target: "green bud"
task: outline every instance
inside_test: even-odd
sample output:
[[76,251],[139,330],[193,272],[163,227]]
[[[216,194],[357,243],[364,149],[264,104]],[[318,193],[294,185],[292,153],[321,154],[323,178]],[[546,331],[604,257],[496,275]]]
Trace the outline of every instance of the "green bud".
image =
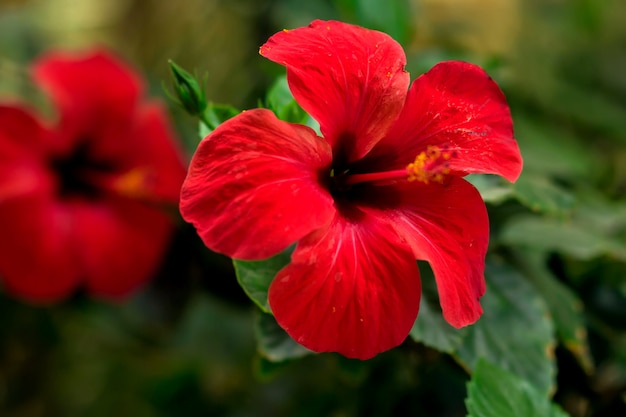
[[196,78],[176,64],[172,60],[168,60],[171,69],[174,87],[174,91],[181,105],[191,114],[197,116],[203,113],[207,106],[207,102],[205,92],[196,79]]

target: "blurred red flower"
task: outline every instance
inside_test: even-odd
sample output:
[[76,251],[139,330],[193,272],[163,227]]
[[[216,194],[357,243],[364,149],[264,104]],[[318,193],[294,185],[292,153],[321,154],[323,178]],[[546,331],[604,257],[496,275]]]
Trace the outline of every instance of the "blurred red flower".
[[59,115],[54,126],[44,122],[24,105],[0,103],[0,278],[7,293],[34,302],[50,302],[62,299],[82,285],[94,296],[110,299],[123,297],[143,284],[154,275],[165,251],[174,226],[172,217],[163,210],[165,206],[177,204],[180,189],[185,173],[185,167],[164,109],[159,103],[141,99],[143,84],[135,72],[106,52],[94,51],[80,57],[53,51],[33,64],[35,82],[50,95]]
[[494,173],[515,182],[523,165],[505,97],[490,77],[480,67],[464,62],[442,62],[415,80],[410,88],[405,55],[399,44],[386,34],[339,22],[316,21],[307,27],[277,33],[259,50],[262,56],[286,66],[289,86],[297,102],[319,122],[323,138],[307,127],[278,120],[271,111],[260,109],[247,111],[221,125],[201,142],[193,158],[181,195],[181,214],[194,225],[208,248],[242,260],[259,260],[276,254],[297,242],[290,264],[279,272],[269,288],[269,303],[278,323],[297,341],[313,351],[335,351],[349,357],[366,359],[400,344],[407,336],[417,316],[421,290],[416,259],[428,260],[435,274],[445,319],[456,328],[471,324],[483,313],[478,299],[485,293],[484,260],[488,245],[489,227],[485,205],[476,189],[461,177],[471,173]]

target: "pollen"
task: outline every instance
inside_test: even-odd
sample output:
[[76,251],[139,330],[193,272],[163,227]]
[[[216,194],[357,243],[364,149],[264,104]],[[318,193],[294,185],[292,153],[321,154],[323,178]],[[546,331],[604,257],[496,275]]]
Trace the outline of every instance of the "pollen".
[[450,173],[449,160],[453,155],[453,151],[442,149],[437,146],[429,146],[426,150],[418,154],[414,161],[407,165],[408,182],[417,181],[427,184],[433,182],[442,183],[446,175]]
[[112,185],[112,189],[123,195],[135,197],[142,197],[146,195],[153,179],[153,176],[149,169],[141,168],[135,168],[117,178]]

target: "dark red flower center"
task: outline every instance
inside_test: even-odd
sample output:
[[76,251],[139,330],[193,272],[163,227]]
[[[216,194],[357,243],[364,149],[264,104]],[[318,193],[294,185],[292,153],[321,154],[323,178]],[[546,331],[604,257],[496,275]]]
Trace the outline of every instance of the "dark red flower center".
[[114,163],[104,160],[99,160],[91,155],[86,141],[83,141],[70,155],[63,157],[53,159],[50,164],[52,171],[57,178],[58,184],[58,192],[61,197],[71,197],[80,196],[91,199],[95,199],[102,195],[103,189],[101,185],[103,178],[114,176],[118,170]]
[[410,182],[416,181],[426,184],[433,182],[442,183],[446,175],[450,173],[449,160],[454,156],[454,152],[446,149],[442,149],[436,146],[429,146],[426,150],[418,154],[413,162],[407,165],[404,169],[367,173],[352,173],[350,169],[331,170],[330,177],[330,190],[334,197],[339,198],[349,197],[354,187],[366,183],[384,184],[390,181],[402,180],[406,180]]

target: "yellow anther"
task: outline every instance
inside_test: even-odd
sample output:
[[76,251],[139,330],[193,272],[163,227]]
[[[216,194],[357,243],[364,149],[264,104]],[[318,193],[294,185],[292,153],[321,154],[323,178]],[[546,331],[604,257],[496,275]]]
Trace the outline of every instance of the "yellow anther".
[[426,150],[417,155],[413,163],[407,164],[408,181],[419,181],[427,184],[431,182],[435,182],[442,183],[446,175],[450,173],[449,165],[447,161],[452,157],[452,152],[445,150],[442,151],[438,146],[429,146]]
[[143,197],[149,194],[149,189],[152,184],[153,176],[151,171],[146,168],[135,168],[120,176],[112,183],[113,187],[112,188],[120,194],[132,197]]

